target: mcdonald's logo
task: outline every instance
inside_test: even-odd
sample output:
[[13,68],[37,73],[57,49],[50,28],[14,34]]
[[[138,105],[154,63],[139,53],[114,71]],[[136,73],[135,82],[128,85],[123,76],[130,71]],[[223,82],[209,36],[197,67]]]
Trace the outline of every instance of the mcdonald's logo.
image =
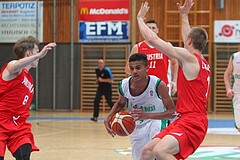
[[82,7],[80,10],[80,15],[84,14],[88,14],[89,12],[88,8],[86,7]]

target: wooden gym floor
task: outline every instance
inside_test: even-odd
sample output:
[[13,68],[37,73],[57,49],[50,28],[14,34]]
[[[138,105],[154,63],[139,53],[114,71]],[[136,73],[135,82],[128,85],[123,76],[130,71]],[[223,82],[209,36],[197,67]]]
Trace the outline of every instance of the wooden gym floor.
[[[89,120],[92,115],[92,112],[38,112],[32,111],[31,116],[29,120],[32,124],[33,130],[35,137],[36,145],[40,148],[40,152],[33,152],[31,158],[33,160],[131,160],[131,145],[128,137],[118,137],[112,138],[106,131],[103,124],[103,118],[106,117],[107,113],[101,113],[99,122],[93,122]],[[234,122],[231,114],[209,114],[209,132],[201,146],[192,156],[188,158],[189,160],[212,159],[225,159],[229,160],[240,159],[240,142],[239,133],[234,128]],[[7,150],[5,157],[5,160],[15,160]]]

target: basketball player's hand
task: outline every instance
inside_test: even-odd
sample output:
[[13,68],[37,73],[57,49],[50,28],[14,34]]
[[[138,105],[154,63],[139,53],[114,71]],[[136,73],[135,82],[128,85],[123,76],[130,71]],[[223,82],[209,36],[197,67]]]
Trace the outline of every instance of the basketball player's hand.
[[99,77],[98,78],[98,82],[103,82],[104,81],[103,78]]
[[135,121],[144,119],[144,112],[140,109],[135,109],[130,113],[132,117],[133,117]]
[[39,57],[39,59],[44,57],[48,52],[48,51],[54,49],[52,48],[56,47],[56,43],[50,43],[46,45],[45,45],[41,51],[37,54]]
[[148,2],[145,2],[141,4],[141,7],[138,13],[137,18],[141,18],[144,19],[146,14],[147,13],[149,9]]
[[232,98],[234,95],[234,93],[232,89],[230,89],[226,92],[228,93],[226,94],[229,99],[233,99]]
[[184,6],[180,6],[180,5],[178,2],[177,5],[178,9],[182,15],[187,15],[190,11],[190,10],[194,3],[194,0],[185,0],[184,4],[182,5]]
[[105,127],[107,131],[112,137],[116,136],[116,134],[111,128],[110,123],[110,119],[112,118],[107,118],[109,119],[105,119],[104,122]]

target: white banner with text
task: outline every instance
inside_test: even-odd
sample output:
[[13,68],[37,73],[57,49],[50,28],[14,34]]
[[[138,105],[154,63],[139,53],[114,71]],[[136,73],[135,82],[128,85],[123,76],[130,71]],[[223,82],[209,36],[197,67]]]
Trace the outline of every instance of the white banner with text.
[[9,1],[7,2],[0,2],[0,43],[7,43],[16,42],[16,40],[24,36],[28,36],[30,35],[35,37],[39,39],[40,42],[44,41],[43,40],[43,2],[40,2],[36,3],[36,1],[24,1],[14,2]]

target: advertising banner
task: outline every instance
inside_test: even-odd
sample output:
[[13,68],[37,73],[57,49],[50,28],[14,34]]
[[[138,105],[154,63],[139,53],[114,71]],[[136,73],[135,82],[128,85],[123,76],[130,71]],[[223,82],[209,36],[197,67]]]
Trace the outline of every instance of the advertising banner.
[[80,37],[80,41],[83,42],[128,42],[129,40],[129,21],[105,21],[103,22],[81,22],[79,23]]
[[130,19],[130,15],[129,0],[98,0],[94,1],[88,0],[90,1],[84,0],[80,0],[79,3],[79,21],[94,21],[121,20],[128,20]]
[[[42,20],[43,14],[43,2],[38,2],[38,6],[36,2],[37,1],[17,1],[19,2],[12,1],[9,1],[5,2],[0,2],[0,43],[7,43],[16,42],[16,40],[24,36],[28,36],[31,35],[39,39],[40,42],[44,41],[43,40],[43,18]],[[36,18],[38,18],[38,24],[36,24],[37,20]],[[37,5],[38,7],[38,13],[36,13],[37,11]]]
[[130,19],[130,5],[129,7],[130,1],[128,0],[98,0],[94,1],[90,0],[80,0],[79,3],[79,42],[129,42]]
[[214,42],[217,43],[240,43],[240,21],[238,20],[215,20],[214,23]]

